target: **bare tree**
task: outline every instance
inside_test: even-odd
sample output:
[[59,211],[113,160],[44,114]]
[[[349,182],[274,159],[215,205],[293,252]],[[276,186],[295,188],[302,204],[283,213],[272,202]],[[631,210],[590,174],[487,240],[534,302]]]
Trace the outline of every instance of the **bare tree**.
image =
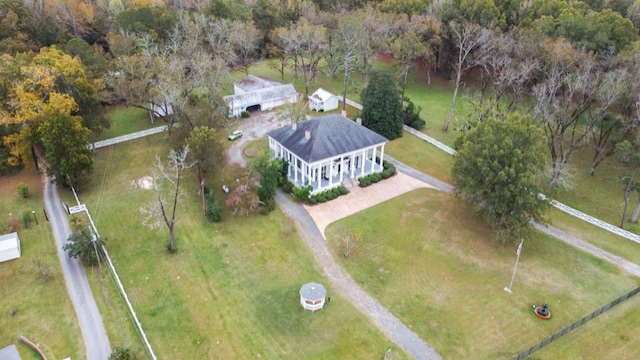
[[339,22],[337,30],[337,46],[339,50],[341,61],[341,65],[344,71],[343,92],[343,101],[342,112],[346,114],[346,103],[347,87],[350,75],[357,66],[360,44],[366,36],[364,26],[359,22],[353,19],[346,18]]
[[170,241],[168,247],[169,253],[177,253],[177,248],[175,242],[175,236],[176,212],[179,199],[183,194],[180,185],[182,176],[184,171],[192,167],[194,163],[188,163],[187,158],[190,149],[186,146],[179,150],[172,149],[169,154],[166,166],[157,154],[156,161],[154,166],[152,179],[155,199],[149,204],[140,208],[140,212],[144,215],[143,225],[147,226],[152,229],[166,227],[169,232],[169,237]]
[[394,64],[399,75],[403,78],[401,99],[404,101],[407,82],[409,72],[414,65],[417,59],[422,58],[428,55],[428,49],[415,32],[411,31],[407,31],[401,35],[390,45],[394,55]]
[[596,65],[595,57],[577,50],[564,40],[558,40],[544,45],[542,73],[544,77],[533,89],[535,100],[533,120],[544,128],[552,164],[549,190],[555,188],[561,180],[561,175],[565,172],[569,159],[575,150],[588,145],[589,137],[595,124],[591,121],[581,122],[581,120],[589,120],[585,116],[587,112],[598,100],[597,96],[601,90],[603,73]]
[[324,58],[325,53],[324,50],[327,46],[327,30],[321,25],[315,25],[311,24],[303,19],[293,25],[288,29],[277,29],[274,33],[277,39],[276,43],[282,45],[283,59],[292,59],[296,75],[300,69],[305,85],[305,94],[308,98],[309,92],[309,83],[314,79],[318,69],[320,60]]
[[[454,93],[450,105],[448,115],[443,130],[448,131],[453,114],[455,104],[460,86],[463,73],[475,66],[476,62],[470,60],[473,54],[482,44],[486,43],[490,33],[489,30],[479,27],[478,25],[469,23],[459,24],[455,22],[451,22],[449,28],[451,31],[457,52],[457,60],[455,66],[455,80]],[[485,48],[485,51],[490,50]]]
[[594,153],[589,170],[589,175],[594,175],[596,167],[601,163],[601,161],[615,153],[616,143],[627,136],[637,126],[637,122],[629,119],[625,119],[625,116],[614,109],[621,98],[623,93],[632,91],[629,81],[629,75],[626,69],[616,69],[605,74],[600,91],[596,94],[597,100],[595,108],[590,115],[594,124],[594,128],[591,134]]

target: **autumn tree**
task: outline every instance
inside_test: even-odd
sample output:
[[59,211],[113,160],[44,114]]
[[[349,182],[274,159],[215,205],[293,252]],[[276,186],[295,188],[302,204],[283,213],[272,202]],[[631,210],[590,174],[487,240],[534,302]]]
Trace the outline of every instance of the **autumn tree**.
[[363,109],[361,115],[363,127],[364,126],[389,139],[393,139],[402,136],[403,128],[403,113],[402,102],[394,81],[392,77],[387,73],[378,71],[371,74],[369,83],[362,94]]
[[175,232],[176,218],[179,199],[184,195],[181,186],[181,181],[184,174],[193,164],[188,161],[189,148],[185,147],[179,150],[171,149],[168,156],[168,160],[166,166],[157,155],[153,171],[153,189],[155,199],[150,203],[139,208],[144,217],[142,224],[152,229],[156,229],[165,227],[169,233],[169,243],[166,249],[172,254],[177,252],[175,240]]
[[511,114],[504,119],[486,118],[464,134],[454,160],[453,175],[454,193],[476,208],[479,214],[492,226],[496,229],[499,236],[504,239],[518,239],[526,235],[531,228],[531,220],[542,221],[544,212],[549,203],[538,196],[539,190],[537,180],[544,169],[544,157],[543,152],[544,136],[540,128],[532,124],[530,118],[515,114]]
[[92,170],[93,161],[88,148],[91,131],[86,125],[81,116],[83,112],[78,102],[85,103],[94,96],[95,90],[86,78],[84,69],[79,59],[71,57],[54,48],[46,48],[32,58],[22,55],[17,56],[12,60],[5,58],[3,73],[10,76],[5,82],[7,91],[4,97],[3,115],[0,121],[3,125],[18,127],[16,132],[6,135],[3,139],[4,145],[9,148],[10,156],[7,160],[12,164],[27,164],[34,156],[34,147],[41,147],[47,164],[46,170],[56,181],[65,185],[78,186],[87,183]]

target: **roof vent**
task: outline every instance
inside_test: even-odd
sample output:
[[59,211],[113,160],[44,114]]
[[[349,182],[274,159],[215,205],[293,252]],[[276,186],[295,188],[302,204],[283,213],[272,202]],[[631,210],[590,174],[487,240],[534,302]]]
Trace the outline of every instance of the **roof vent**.
[[309,130],[305,130],[305,139],[308,140],[310,139],[311,135],[311,131]]
[[295,131],[297,130],[297,122],[293,121],[292,126],[292,130]]
[[362,120],[359,116],[358,118],[357,116],[356,121],[358,125],[362,125]]

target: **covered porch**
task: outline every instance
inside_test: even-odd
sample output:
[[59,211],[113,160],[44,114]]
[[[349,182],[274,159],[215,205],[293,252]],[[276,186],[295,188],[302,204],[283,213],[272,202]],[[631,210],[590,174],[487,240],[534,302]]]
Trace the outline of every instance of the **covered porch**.
[[376,172],[380,172],[384,169],[382,163],[384,156],[384,144],[367,148],[311,163],[306,162],[276,142],[272,144],[273,157],[282,158],[288,161],[288,179],[297,187],[307,186],[307,184],[312,186],[312,194],[318,193],[344,184],[348,180],[358,178]]

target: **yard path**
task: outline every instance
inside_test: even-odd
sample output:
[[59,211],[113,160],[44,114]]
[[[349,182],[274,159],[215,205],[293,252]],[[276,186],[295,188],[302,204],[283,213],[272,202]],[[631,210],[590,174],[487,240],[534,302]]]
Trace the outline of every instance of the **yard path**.
[[361,288],[353,279],[336,261],[329,249],[325,239],[313,219],[303,206],[293,201],[290,196],[279,191],[275,197],[285,214],[293,220],[303,240],[312,251],[318,263],[323,269],[336,291],[351,301],[356,307],[360,311],[372,320],[383,333],[416,359],[441,359],[438,353],[428,345],[372,296]]

